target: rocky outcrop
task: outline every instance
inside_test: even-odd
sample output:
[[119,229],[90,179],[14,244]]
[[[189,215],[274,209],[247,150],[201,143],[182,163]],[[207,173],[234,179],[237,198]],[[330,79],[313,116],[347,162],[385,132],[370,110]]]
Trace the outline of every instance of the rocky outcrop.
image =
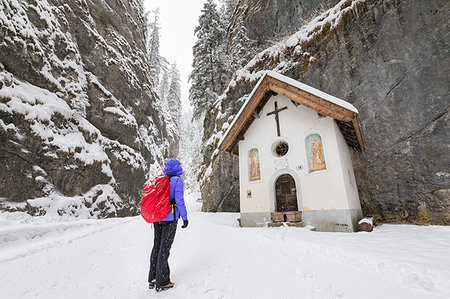
[[[215,175],[218,161],[228,158],[216,150],[217,142],[261,74],[261,70],[272,69],[352,103],[359,110],[362,128],[367,148],[365,152],[352,151],[355,173],[364,214],[382,222],[450,224],[450,175],[447,165],[450,165],[449,144],[450,137],[449,122],[449,77],[447,68],[449,64],[448,13],[450,6],[448,1],[408,1],[404,0],[348,1],[342,0],[333,8],[319,15],[303,26],[300,31],[256,56],[236,77],[217,103],[216,108],[211,114],[219,116],[209,141],[212,163],[203,169],[202,183],[206,186],[213,185],[215,181],[225,179]],[[238,202],[239,197],[229,197],[230,201]]]
[[168,143],[164,118],[155,101],[145,44],[146,24],[141,1],[102,1],[98,0],[68,1],[51,0],[45,1],[23,1],[1,0],[0,6],[0,206],[4,209],[22,209],[36,215],[50,212],[87,217],[99,217],[137,214],[141,189],[148,173],[156,170],[172,145]]
[[257,41],[259,46],[271,44],[280,39],[299,30],[300,26],[313,16],[337,4],[340,0],[323,0],[319,1],[315,0],[289,1],[271,0],[267,1],[255,0],[240,0],[233,16],[232,22],[241,16],[244,21],[250,38]]

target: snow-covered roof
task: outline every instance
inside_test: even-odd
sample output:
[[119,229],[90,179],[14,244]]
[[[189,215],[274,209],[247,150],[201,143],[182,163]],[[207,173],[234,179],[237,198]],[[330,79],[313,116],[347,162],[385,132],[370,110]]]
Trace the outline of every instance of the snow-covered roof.
[[295,80],[289,77],[280,74],[274,71],[268,70],[270,71],[266,71],[266,75],[279,80],[293,86],[317,96],[329,102],[333,103],[356,113],[359,113],[357,109],[351,104],[346,101],[342,100],[310,86]]
[[224,151],[229,151],[237,154],[236,145],[238,135],[243,135],[254,120],[253,111],[258,107],[264,106],[266,101],[260,101],[266,97],[268,92],[272,91],[283,95],[298,103],[313,109],[322,114],[336,119],[341,129],[345,126],[345,131],[344,135],[349,145],[355,148],[363,150],[364,146],[358,120],[358,111],[354,106],[349,103],[310,86],[278,73],[274,71],[268,70],[260,79],[235,117],[228,129],[219,142],[219,148]]

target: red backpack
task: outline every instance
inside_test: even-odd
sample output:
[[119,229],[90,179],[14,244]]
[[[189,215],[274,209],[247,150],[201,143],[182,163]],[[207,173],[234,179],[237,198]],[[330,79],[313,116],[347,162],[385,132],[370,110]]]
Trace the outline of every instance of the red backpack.
[[152,223],[160,221],[165,218],[168,213],[170,209],[169,177],[165,175],[160,175],[148,180],[144,185],[140,208],[141,206],[141,215],[147,223]]

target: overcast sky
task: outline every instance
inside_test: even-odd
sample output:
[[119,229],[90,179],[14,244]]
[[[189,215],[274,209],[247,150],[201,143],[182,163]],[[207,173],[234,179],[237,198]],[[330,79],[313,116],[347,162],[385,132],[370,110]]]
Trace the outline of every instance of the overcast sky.
[[183,110],[187,109],[189,105],[188,94],[189,87],[188,82],[188,77],[191,71],[192,57],[192,48],[196,40],[194,34],[194,29],[198,24],[198,20],[203,4],[207,0],[144,0],[144,6],[147,11],[159,8],[160,18],[161,33],[160,44],[160,54],[170,61],[170,63],[176,61],[181,75],[181,86]]

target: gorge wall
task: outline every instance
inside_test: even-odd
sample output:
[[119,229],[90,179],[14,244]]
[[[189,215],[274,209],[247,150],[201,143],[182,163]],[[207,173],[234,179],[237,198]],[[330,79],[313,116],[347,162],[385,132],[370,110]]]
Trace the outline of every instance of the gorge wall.
[[[239,210],[239,198],[237,157],[217,151],[217,144],[264,70],[272,69],[352,103],[359,110],[362,129],[367,149],[363,152],[352,150],[352,158],[362,206],[364,214],[374,216],[381,222],[450,224],[450,214],[449,95],[449,22],[450,3],[443,0],[422,1],[418,0],[325,1],[321,13],[315,13],[307,20],[300,18],[298,10],[289,8],[294,4],[279,0],[265,2],[269,7],[261,9],[261,2],[248,0],[249,8],[239,13],[248,13],[248,29],[261,42],[276,37],[276,29],[271,37],[270,31],[254,25],[269,22],[278,23],[278,28],[298,28],[296,32],[260,53],[241,70],[237,72],[234,78],[205,119],[205,162],[200,174],[205,211]],[[274,21],[273,16],[281,16],[281,11],[288,14]],[[294,1],[301,7],[305,1]]]
[[23,210],[35,215],[47,213],[64,214],[86,217],[104,217],[137,214],[143,185],[149,173],[157,173],[164,157],[169,155],[168,149],[177,152],[177,145],[169,142],[163,113],[155,102],[156,98],[149,72],[149,64],[145,46],[146,25],[141,0],[123,1],[80,0],[74,1],[46,0],[42,1],[28,0],[24,1],[0,0],[0,208],[6,210]]
[[272,0],[265,1],[257,0],[240,0],[237,5],[237,8],[233,16],[232,22],[236,19],[242,16],[245,21],[245,25],[248,31],[248,34],[251,39],[256,40],[259,46],[272,44],[288,35],[297,31],[301,25],[313,16],[337,4],[340,0],[319,0],[288,1]]

